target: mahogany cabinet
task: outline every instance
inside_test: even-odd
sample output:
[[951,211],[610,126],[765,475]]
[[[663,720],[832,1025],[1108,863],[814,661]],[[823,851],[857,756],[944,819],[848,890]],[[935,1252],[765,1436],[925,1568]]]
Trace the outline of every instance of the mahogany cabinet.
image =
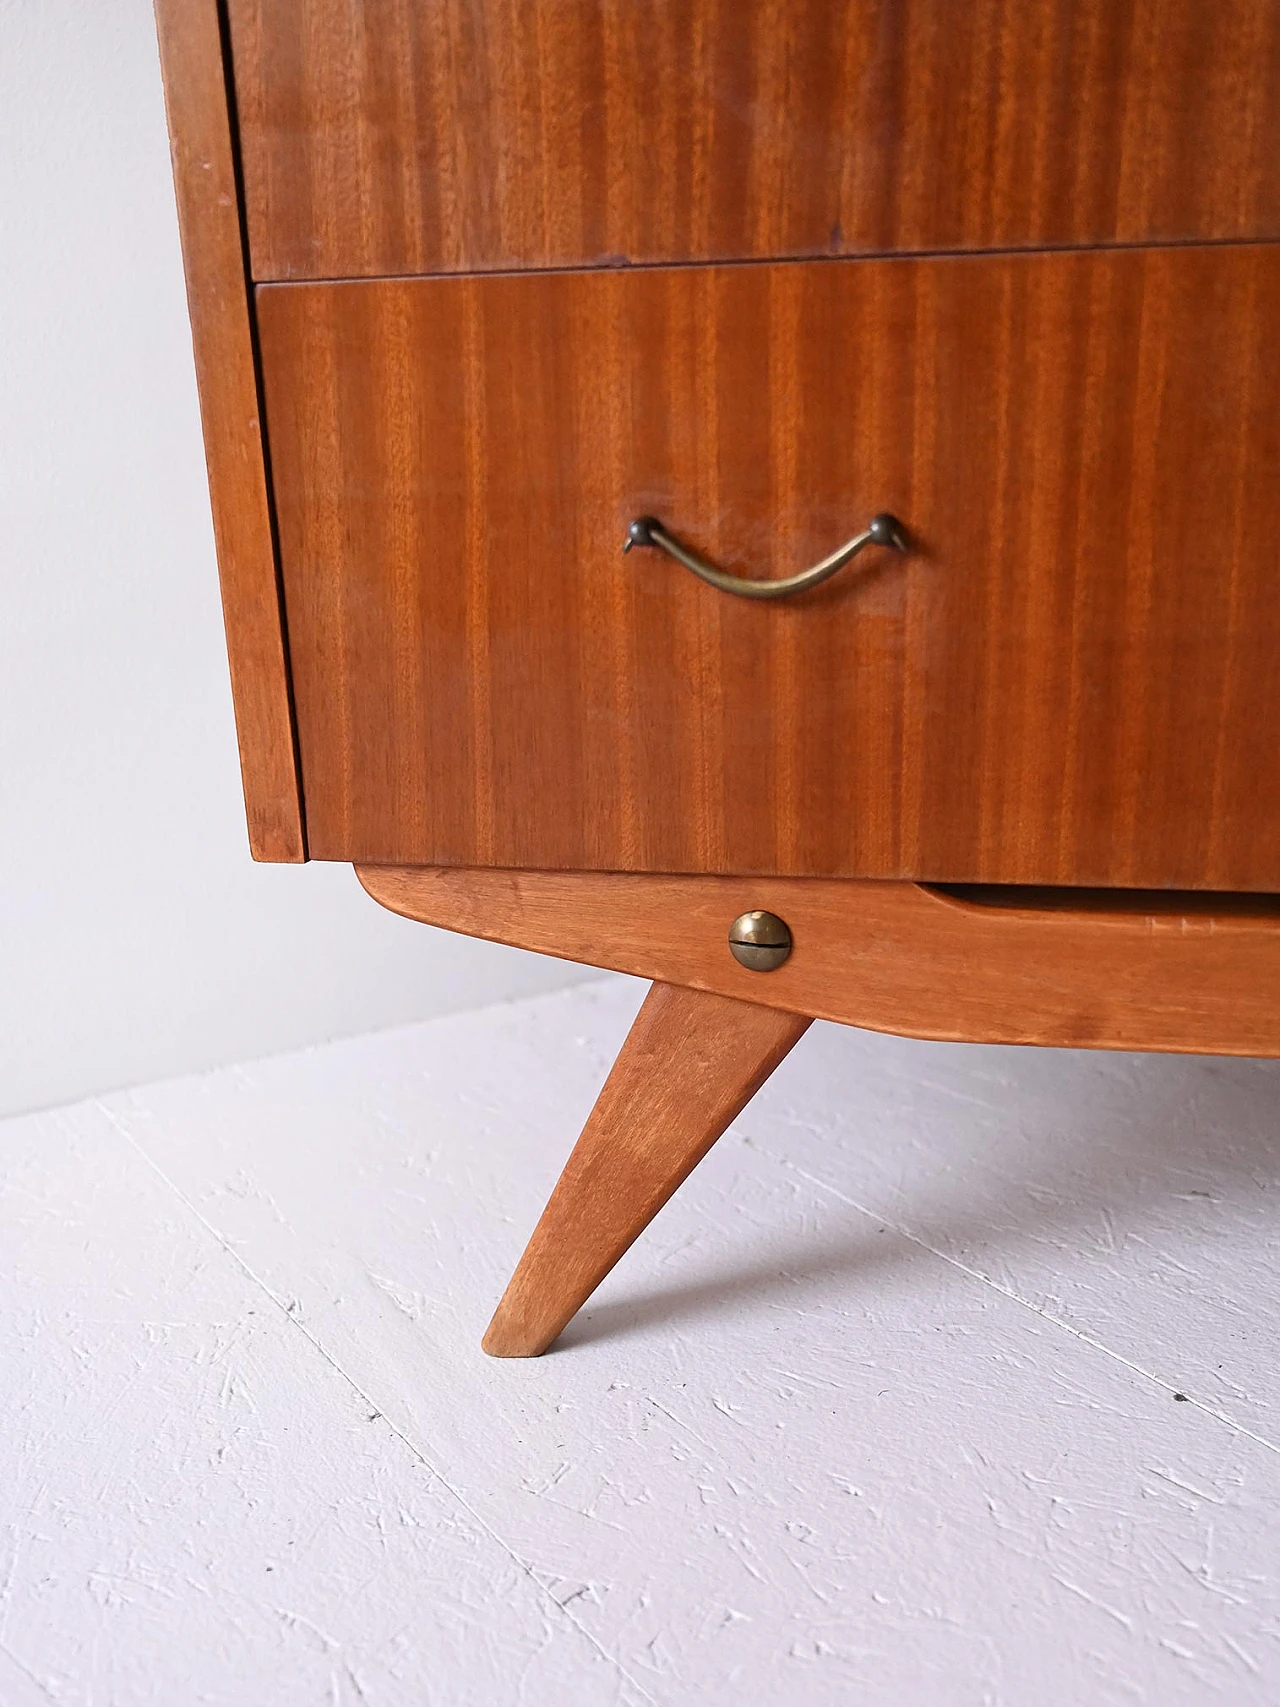
[[652,977],[651,993],[485,1339],[502,1356],[542,1351],[815,1016],[939,1037],[1280,1055],[1280,0],[427,0],[158,0],[158,15],[252,851],[259,859],[351,861],[373,897],[410,917]]

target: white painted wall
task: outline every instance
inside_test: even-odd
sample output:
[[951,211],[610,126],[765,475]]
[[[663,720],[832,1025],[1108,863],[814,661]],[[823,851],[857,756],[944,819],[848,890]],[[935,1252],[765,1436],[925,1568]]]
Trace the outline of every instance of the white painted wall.
[[529,992],[583,976],[578,969],[409,925],[368,902],[347,867],[255,867],[247,852],[153,20],[149,0],[0,0],[0,1113],[72,1099],[86,1093]]

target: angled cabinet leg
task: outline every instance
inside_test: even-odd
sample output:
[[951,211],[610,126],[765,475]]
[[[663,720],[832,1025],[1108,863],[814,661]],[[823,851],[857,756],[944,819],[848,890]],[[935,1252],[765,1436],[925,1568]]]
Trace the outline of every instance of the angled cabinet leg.
[[543,1353],[811,1024],[808,1018],[711,993],[655,983],[649,992],[484,1337],[484,1349],[493,1356],[520,1357]]

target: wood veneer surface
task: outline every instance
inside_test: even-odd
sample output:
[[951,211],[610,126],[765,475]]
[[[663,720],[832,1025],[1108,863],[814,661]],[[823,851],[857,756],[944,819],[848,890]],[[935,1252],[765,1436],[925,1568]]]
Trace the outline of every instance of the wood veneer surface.
[[254,277],[266,280],[653,261],[1280,236],[1280,2],[1272,0],[694,0],[229,0]]
[[[311,849],[320,857],[376,863],[907,877],[941,881],[1280,890],[1280,601],[1280,436],[1270,362],[1280,321],[1280,246],[1256,246],[265,287],[258,296]],[[819,591],[772,605],[725,596],[653,550],[619,551],[630,518],[650,511],[716,561],[780,576],[823,554],[883,508],[912,531],[913,553],[869,552]]]
[[217,0],[156,0],[156,15],[209,481],[250,845],[256,859],[293,863],[307,858],[292,721],[290,686],[261,430],[249,299]]

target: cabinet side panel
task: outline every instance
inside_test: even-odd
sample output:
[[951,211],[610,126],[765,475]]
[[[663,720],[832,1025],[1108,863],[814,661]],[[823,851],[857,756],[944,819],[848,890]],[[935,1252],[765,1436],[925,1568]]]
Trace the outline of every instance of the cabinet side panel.
[[217,0],[155,0],[177,200],[250,844],[256,860],[296,863],[307,858],[282,608],[269,501],[247,280]]

